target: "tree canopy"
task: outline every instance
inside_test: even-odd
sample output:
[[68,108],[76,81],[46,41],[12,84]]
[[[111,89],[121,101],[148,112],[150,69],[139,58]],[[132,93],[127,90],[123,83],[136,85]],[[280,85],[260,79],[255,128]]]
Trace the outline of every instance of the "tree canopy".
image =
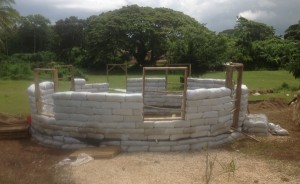
[[288,62],[287,64],[287,68],[289,71],[289,72],[293,74],[295,78],[300,78],[300,21],[299,19],[298,24],[290,25],[288,28],[285,32],[284,38],[287,40],[291,41],[295,46],[294,47],[295,52],[292,56],[291,62]]
[[12,9],[12,4],[16,3],[13,1],[15,0],[0,0],[0,51],[3,47],[4,49],[4,40],[3,38],[7,37],[7,35],[6,33],[12,28],[19,17],[19,15],[17,11],[13,8]]
[[92,16],[86,19],[78,19],[75,15],[59,20],[53,24],[45,17],[41,15],[30,15],[18,18],[18,13],[12,8],[13,0],[0,0],[0,47],[5,48],[0,51],[0,64],[5,57],[12,57],[7,64],[18,61],[28,62],[32,66],[46,66],[54,61],[61,63],[90,68],[105,68],[105,64],[118,63],[122,64],[131,61],[135,61],[135,66],[154,66],[157,60],[164,59],[170,64],[187,63],[192,65],[193,73],[200,74],[212,70],[222,69],[225,62],[236,62],[243,63],[245,70],[278,69],[288,69],[296,78],[300,78],[300,22],[288,27],[283,38],[276,35],[273,27],[265,24],[247,19],[239,16],[234,27],[216,34],[194,19],[180,12],[165,8],[140,7],[136,5],[129,6]]
[[[214,34],[203,25],[199,23],[194,19],[180,12],[165,8],[160,8],[140,7],[136,5],[132,5],[117,10],[104,13],[92,18],[88,23],[87,36],[88,52],[92,60],[102,63],[109,62],[117,62],[122,61],[122,57],[127,54],[134,57],[139,65],[144,66],[153,65],[156,60],[162,56],[168,55],[176,62],[181,62],[181,59],[176,59],[172,56],[176,55],[187,59],[186,55],[190,52],[195,55],[195,59],[199,60],[200,49],[199,46],[205,50],[209,43],[208,41]],[[174,52],[182,49],[183,52],[175,53]],[[197,49],[197,54],[193,50]],[[185,60],[185,62],[190,62],[190,60]]]

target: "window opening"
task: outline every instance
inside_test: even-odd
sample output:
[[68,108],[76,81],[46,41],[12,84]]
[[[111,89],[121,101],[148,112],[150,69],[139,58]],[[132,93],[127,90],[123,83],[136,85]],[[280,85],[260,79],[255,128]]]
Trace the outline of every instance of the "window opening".
[[[109,81],[110,73],[111,72],[117,69],[118,68],[124,71],[125,73],[125,85],[124,89],[128,88],[127,87],[127,80],[128,76],[127,71],[127,64],[108,64],[106,65],[107,79],[107,84],[108,82],[109,86],[111,86],[114,88],[109,88],[114,91],[118,91],[120,89],[116,89],[113,85],[115,84],[111,84]],[[117,87],[120,88],[120,86]]]
[[[61,82],[58,86],[59,89],[56,90],[60,91],[58,90],[64,91],[68,90],[73,91],[75,91],[75,87],[74,74],[75,70],[73,65],[58,65],[53,68],[56,69],[58,74],[58,81],[62,81]],[[68,84],[67,86],[66,81],[70,81],[70,85],[68,89]]]
[[[142,90],[144,109],[143,107],[144,120],[168,120],[181,119],[185,119],[186,95],[187,87],[188,67],[143,67],[143,90]],[[165,85],[155,80],[164,79],[165,81]],[[183,84],[180,80],[180,77],[183,73],[184,79]],[[169,71],[174,71],[172,77],[170,76]],[[177,73],[181,73],[181,75]]]

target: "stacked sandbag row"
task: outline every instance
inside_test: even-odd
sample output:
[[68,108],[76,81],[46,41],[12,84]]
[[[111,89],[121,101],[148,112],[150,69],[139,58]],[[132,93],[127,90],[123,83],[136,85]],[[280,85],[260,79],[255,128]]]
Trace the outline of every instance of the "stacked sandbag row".
[[269,130],[268,123],[268,119],[266,115],[264,114],[249,114],[246,118],[243,124],[243,126],[242,128],[244,132],[250,133],[254,133],[258,135],[268,135],[268,128]]
[[100,83],[86,84],[86,80],[84,79],[79,78],[75,78],[74,80],[75,86],[75,91],[82,92],[108,92],[109,90],[109,84],[107,83]]
[[97,146],[120,146],[123,151],[131,152],[144,151],[158,152],[175,151],[198,150],[219,146],[232,141],[240,137],[240,133],[237,132],[229,134],[223,134],[215,136],[204,137],[185,139],[177,140],[173,141],[163,140],[128,140],[108,139],[104,139],[100,141],[96,142],[90,139],[77,137],[71,133],[67,136],[61,131],[57,130],[56,131],[52,131],[44,127],[40,131],[36,128],[32,129],[32,133],[35,139],[41,143],[48,146],[53,146],[58,148],[69,149],[77,149],[86,147]]
[[[230,89],[223,87],[219,88],[188,90],[187,94],[186,111],[186,120],[190,120],[191,126],[197,127],[200,126],[201,131],[197,132],[199,135],[210,136],[219,135],[225,133],[229,131],[232,124],[232,117],[231,112],[233,107],[232,100],[230,96],[231,92]],[[201,126],[207,126],[207,129],[201,128]]]
[[[110,138],[106,138],[105,131],[107,129],[91,128],[84,128],[80,127],[76,128],[67,126],[58,125],[53,117],[49,117],[38,115],[36,115],[32,130],[33,137],[43,144],[57,147],[65,149],[76,149],[91,146],[107,146],[111,145],[120,146],[125,151],[131,152],[140,151],[169,151],[192,150],[204,149],[208,147],[215,147],[234,140],[239,137],[239,133],[225,133],[213,136],[208,136],[196,134],[196,132],[201,131],[200,128],[206,128],[208,131],[208,126],[198,127],[200,126],[189,127],[189,123],[183,121],[163,122],[152,122],[136,123],[136,128],[145,130],[143,134],[141,130],[139,134],[132,129],[124,128],[118,130],[118,128],[111,129],[107,128],[110,132]],[[123,132],[121,137],[116,134]],[[185,140],[184,137],[188,137]]]
[[188,88],[188,89],[193,90],[193,89],[206,88],[206,89],[213,88],[217,88],[224,87],[225,85],[225,80],[221,79],[209,79],[193,78],[188,78],[187,82]]
[[[146,78],[145,80],[146,82],[145,87],[145,91],[165,91],[165,78]],[[142,93],[143,89],[143,78],[128,78],[127,81],[127,87],[126,89],[127,93]]]
[[[53,114],[53,100],[52,96],[54,92],[54,83],[52,82],[44,81],[46,82],[41,82],[39,85],[40,91],[40,95],[41,109],[43,113],[52,114]],[[35,90],[35,86],[33,83],[27,90],[29,97],[31,113],[32,112],[34,113],[37,112],[36,105]]]

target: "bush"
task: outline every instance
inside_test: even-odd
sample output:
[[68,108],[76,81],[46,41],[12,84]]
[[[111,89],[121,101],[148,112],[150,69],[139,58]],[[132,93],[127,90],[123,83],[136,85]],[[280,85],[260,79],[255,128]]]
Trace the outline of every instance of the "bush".
[[19,80],[20,79],[31,79],[32,77],[32,71],[29,63],[25,63],[21,61],[17,60],[18,61],[12,61],[9,59],[7,60],[2,60],[0,63],[0,69],[1,67],[0,74],[0,78],[5,79]]

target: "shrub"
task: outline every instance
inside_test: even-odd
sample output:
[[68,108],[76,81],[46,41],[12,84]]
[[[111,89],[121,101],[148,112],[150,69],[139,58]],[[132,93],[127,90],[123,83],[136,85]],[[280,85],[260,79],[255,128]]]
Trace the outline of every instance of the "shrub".
[[0,63],[0,69],[1,67],[0,74],[0,78],[5,79],[19,80],[20,79],[28,79],[32,78],[32,71],[29,63],[25,63],[21,61],[2,60]]

